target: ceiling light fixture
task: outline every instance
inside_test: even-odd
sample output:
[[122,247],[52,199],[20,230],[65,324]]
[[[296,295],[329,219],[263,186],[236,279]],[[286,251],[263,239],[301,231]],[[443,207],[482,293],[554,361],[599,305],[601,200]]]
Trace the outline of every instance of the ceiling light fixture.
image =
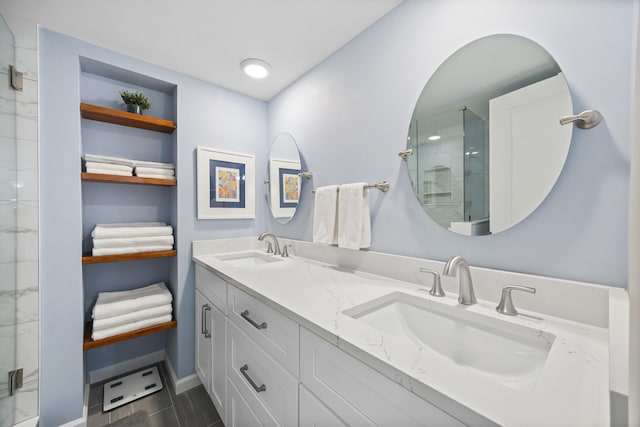
[[254,58],[250,58],[242,61],[240,65],[244,73],[253,78],[260,79],[265,78],[269,74],[271,67],[268,63],[262,60]]
[[437,134],[435,134],[430,136],[427,138],[431,141],[436,141],[442,138],[441,137],[441,136]]

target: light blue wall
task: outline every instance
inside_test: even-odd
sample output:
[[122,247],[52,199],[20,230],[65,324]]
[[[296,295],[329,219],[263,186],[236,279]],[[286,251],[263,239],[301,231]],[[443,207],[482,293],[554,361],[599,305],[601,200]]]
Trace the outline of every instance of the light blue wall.
[[[547,1],[475,0],[437,1],[408,0],[379,21],[269,102],[269,142],[285,130],[293,135],[314,177],[314,186],[360,181],[375,182],[388,179],[392,188],[386,195],[372,190],[372,250],[442,260],[454,255],[463,255],[474,265],[619,286],[626,286],[630,117],[633,37],[633,0],[579,0]],[[450,54],[471,41],[494,33],[510,33],[527,37],[539,43],[556,59],[568,80],[576,113],[588,108],[600,109],[604,116],[604,122],[590,131],[575,130],[569,155],[560,179],[548,197],[531,216],[511,229],[496,235],[471,238],[453,234],[440,227],[425,214],[412,193],[405,164],[396,154],[405,148],[408,128],[415,104],[425,84],[436,69]],[[312,239],[312,197],[309,185],[302,193],[300,210],[292,222],[282,227],[270,219],[270,225],[279,235],[307,240]]]
[[[191,240],[255,235],[264,230],[266,207],[262,198],[256,198],[256,220],[214,220],[198,221],[195,215],[196,197],[195,147],[201,145],[255,155],[256,165],[266,165],[267,141],[267,114],[264,102],[128,57],[127,57],[42,28],[39,30],[40,118],[41,252],[40,276],[41,280],[41,427],[57,426],[82,416],[83,390],[83,359],[82,344],[84,308],[83,294],[93,295],[100,284],[83,289],[82,244],[82,192],[80,178],[82,146],[79,109],[81,80],[80,57],[88,58],[152,77],[177,87],[175,96],[167,108],[175,112],[177,123],[175,152],[156,160],[177,159],[177,184],[176,203],[163,213],[177,226],[176,234],[178,255],[169,265],[178,328],[167,333],[167,351],[179,378],[194,373],[194,277],[191,255]],[[99,367],[137,356],[141,348],[153,351],[158,342],[165,341],[161,336],[147,337],[137,343],[122,343],[102,351],[88,364]],[[258,168],[257,183],[264,179],[263,168]],[[133,207],[130,212],[146,216],[145,211]],[[127,276],[121,280],[135,281],[139,278]],[[91,132],[106,131],[98,125]],[[150,261],[149,268],[153,269],[157,261]],[[88,202],[94,196],[84,195]],[[97,184],[88,184],[93,190]]]

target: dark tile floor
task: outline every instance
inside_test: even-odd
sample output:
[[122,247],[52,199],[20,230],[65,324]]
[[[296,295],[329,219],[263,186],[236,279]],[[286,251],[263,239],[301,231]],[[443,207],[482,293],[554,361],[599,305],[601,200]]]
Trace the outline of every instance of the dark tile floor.
[[177,396],[169,380],[165,364],[162,362],[157,364],[164,386],[162,390],[107,412],[102,412],[103,388],[104,383],[112,380],[117,377],[92,385],[90,389],[87,427],[211,427],[209,426],[224,427],[222,421],[202,384]]

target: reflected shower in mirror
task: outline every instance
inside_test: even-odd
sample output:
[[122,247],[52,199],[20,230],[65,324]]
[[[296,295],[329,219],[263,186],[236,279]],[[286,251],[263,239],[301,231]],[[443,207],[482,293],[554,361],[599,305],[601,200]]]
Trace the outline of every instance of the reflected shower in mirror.
[[559,118],[572,113],[572,103],[567,83],[556,61],[539,44],[519,36],[502,34],[489,36],[470,43],[453,53],[435,72],[426,85],[416,105],[409,128],[407,147],[413,151],[407,159],[409,173],[415,195],[424,209],[439,225],[459,234],[482,235],[503,231],[520,222],[535,210],[551,190],[561,171],[568,153],[573,127],[559,125]]
[[302,181],[299,175],[301,171],[301,161],[297,145],[293,137],[287,133],[281,133],[276,138],[270,150],[267,168],[267,192],[271,214],[280,224],[285,224],[289,222],[295,214],[299,200]]

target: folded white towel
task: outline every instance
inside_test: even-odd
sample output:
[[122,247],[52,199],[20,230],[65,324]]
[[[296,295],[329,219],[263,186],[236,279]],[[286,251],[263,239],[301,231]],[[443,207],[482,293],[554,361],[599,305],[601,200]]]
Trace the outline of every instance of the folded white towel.
[[154,236],[173,235],[173,229],[171,225],[159,226],[138,226],[108,227],[97,225],[91,233],[91,237],[96,238],[118,238],[135,237]]
[[115,171],[126,172],[130,174],[133,173],[133,169],[131,166],[118,164],[113,164],[101,162],[86,162],[85,164],[86,168],[90,168],[106,170]]
[[314,218],[313,219],[313,242],[330,245],[338,243],[337,224],[338,185],[318,187],[315,191]]
[[155,168],[166,169],[175,169],[175,164],[171,163],[163,163],[147,161],[136,160],[135,162],[135,166],[138,167],[138,166],[145,167]]
[[165,179],[168,179],[175,180],[175,178],[174,176],[170,176],[154,174],[150,174],[144,173],[146,174],[139,173],[135,175],[142,178]]
[[128,324],[106,329],[98,330],[92,332],[92,340],[98,340],[148,327],[172,321],[172,314],[167,314],[149,319],[142,320],[137,322],[132,322]]
[[164,222],[130,222],[128,223],[100,223],[96,224],[96,227],[107,228],[134,227],[163,227],[168,225]]
[[171,303],[140,310],[116,316],[111,317],[94,319],[93,324],[93,330],[96,331],[120,326],[132,323],[133,322],[137,322],[172,313],[172,306]]
[[159,282],[154,284],[130,290],[124,291],[100,292],[95,303],[92,314],[93,319],[106,318],[120,315],[135,311],[171,303],[173,299],[171,294],[164,282]]
[[110,255],[125,254],[138,253],[151,252],[172,250],[174,245],[149,245],[147,246],[132,246],[109,248],[95,248],[91,251],[93,256],[101,256]]
[[136,167],[136,163],[134,160],[123,158],[106,156],[89,154],[85,154],[84,158],[86,162],[97,162],[115,164],[124,165],[132,167]]
[[121,176],[133,176],[132,172],[128,172],[112,170],[96,168],[91,167],[87,167],[86,170],[87,173],[100,174],[114,175]]
[[169,245],[173,245],[174,241],[174,238],[171,234],[166,236],[149,236],[125,238],[97,238],[93,239],[93,248],[116,248],[132,246],[146,246]]
[[338,206],[338,247],[356,250],[369,247],[371,242],[371,232],[369,198],[369,191],[365,189],[366,183],[342,184],[339,189]]
[[148,174],[161,175],[165,176],[172,177],[176,174],[175,173],[174,169],[153,168],[149,167],[142,167],[136,166],[135,171],[136,175],[143,174]]

